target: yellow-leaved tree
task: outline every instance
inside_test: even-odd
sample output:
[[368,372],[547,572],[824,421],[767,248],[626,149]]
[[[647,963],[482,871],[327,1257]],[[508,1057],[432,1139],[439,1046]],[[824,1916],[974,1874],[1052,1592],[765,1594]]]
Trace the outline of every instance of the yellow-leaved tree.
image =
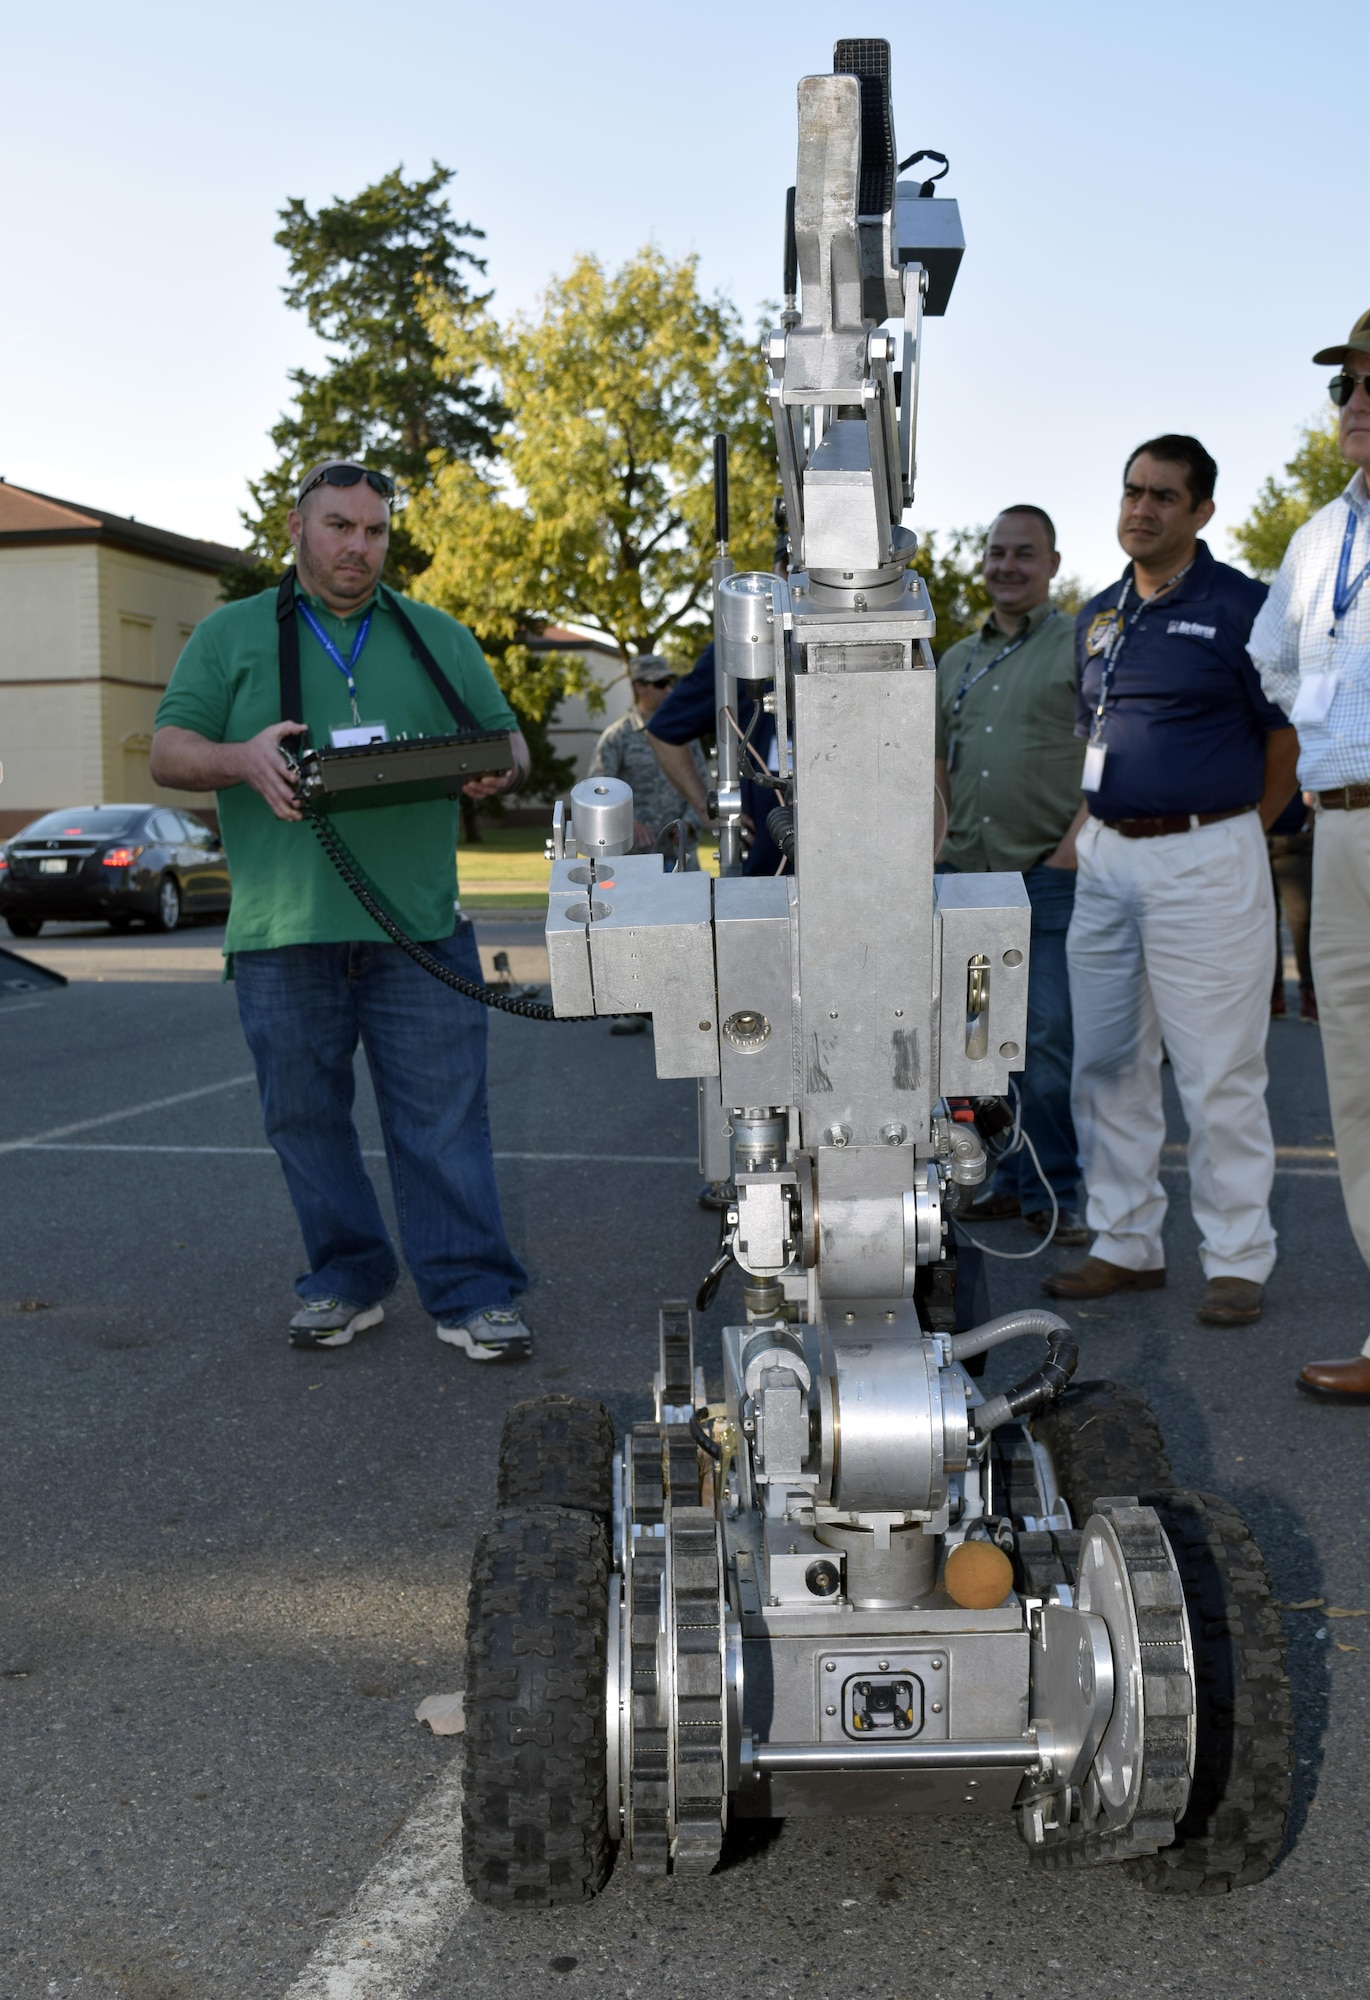
[[744,335],[737,310],[721,297],[702,296],[693,257],[675,263],[648,247],[612,273],[589,255],[549,286],[538,310],[503,327],[454,316],[437,300],[431,323],[444,363],[460,381],[481,366],[506,417],[488,470],[459,460],[444,464],[406,512],[406,527],[432,558],[413,590],[490,637],[506,641],[500,678],[518,705],[532,707],[543,692],[538,679],[561,674],[558,691],[570,691],[560,667],[540,666],[523,642],[537,627],[558,622],[600,636],[628,660],[651,651],[690,661],[710,637],[710,563],[713,552],[711,439],[720,430],[729,434],[732,552],[739,568],[770,568],[774,541],[772,506],[778,490],[759,339]]

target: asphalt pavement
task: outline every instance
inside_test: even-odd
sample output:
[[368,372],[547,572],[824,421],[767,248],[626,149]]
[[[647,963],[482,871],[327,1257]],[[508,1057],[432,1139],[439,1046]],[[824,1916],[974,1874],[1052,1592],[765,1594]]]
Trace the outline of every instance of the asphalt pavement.
[[[160,939],[69,927],[16,949],[69,973],[66,990],[0,995],[0,1408],[4,1410],[0,1918],[0,2000],[413,2000],[575,1994],[658,2000],[715,1991],[834,2000],[1032,2000],[1362,1995],[1370,1982],[1370,1839],[1362,1774],[1370,1746],[1370,1617],[1370,1581],[1363,1499],[1370,1410],[1321,1409],[1293,1392],[1300,1360],[1356,1351],[1370,1323],[1370,1286],[1340,1206],[1316,1031],[1290,1020],[1270,1033],[1281,1259],[1260,1325],[1236,1332],[1203,1328],[1179,1120],[1171,1107],[1169,1287],[1076,1311],[1084,1373],[1130,1381],[1154,1402],[1179,1479],[1232,1497],[1260,1539],[1282,1602],[1324,1604],[1285,1614],[1298,1729],[1296,1805],[1287,1852],[1265,1884],[1212,1902],[1156,1898],[1120,1872],[1039,1873],[1006,1819],[798,1821],[751,1831],[712,1878],[653,1881],[621,1867],[590,1907],[507,1916],[471,1906],[455,1886],[454,1782],[461,1746],[414,1721],[419,1700],[460,1687],[468,1555],[493,1502],[495,1449],[506,1402],[548,1387],[604,1398],[624,1425],[645,1412],[660,1300],[693,1292],[712,1256],[717,1222],[696,1208],[694,1085],[655,1081],[650,1037],[611,1038],[607,1026],[492,1019],[491,1111],[506,1218],[530,1272],[536,1360],[517,1371],[476,1367],[437,1341],[407,1282],[387,1305],[386,1325],[338,1353],[299,1355],[284,1340],[300,1249],[277,1167],[264,1143],[231,988],[219,983],[217,930]],[[1031,1301],[1054,1252],[990,1272],[994,1309]],[[480,927],[534,977],[536,928]],[[716,1378],[718,1328],[738,1307],[728,1286],[701,1325],[702,1360]],[[380,1147],[373,1106],[362,1086],[363,1146]],[[992,1240],[1017,1251],[1032,1239],[1009,1223]]]

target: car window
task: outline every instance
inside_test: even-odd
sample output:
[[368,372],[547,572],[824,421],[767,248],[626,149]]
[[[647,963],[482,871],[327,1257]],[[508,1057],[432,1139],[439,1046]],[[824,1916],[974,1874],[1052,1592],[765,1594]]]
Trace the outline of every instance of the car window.
[[126,835],[135,831],[141,817],[141,808],[117,807],[77,808],[50,812],[24,828],[17,838],[22,840],[79,836],[108,838]]
[[167,811],[161,811],[152,815],[148,827],[149,834],[153,840],[178,845],[182,844],[185,839],[179,816]]
[[185,831],[187,839],[198,848],[207,851],[217,849],[218,843],[211,830],[205,825],[188,814],[182,813],[177,815]]

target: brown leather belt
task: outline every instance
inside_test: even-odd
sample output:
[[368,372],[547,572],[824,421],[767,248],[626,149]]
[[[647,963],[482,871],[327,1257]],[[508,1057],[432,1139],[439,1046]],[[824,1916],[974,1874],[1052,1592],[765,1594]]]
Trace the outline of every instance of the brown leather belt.
[[1354,810],[1370,808],[1370,784],[1356,783],[1332,790],[1319,792],[1316,796],[1321,807],[1325,809],[1339,809]]
[[1237,817],[1254,810],[1254,806],[1249,805],[1224,810],[1184,815],[1172,815],[1134,818],[1113,822],[1103,821],[1104,825],[1130,839],[1148,838],[1174,834]]

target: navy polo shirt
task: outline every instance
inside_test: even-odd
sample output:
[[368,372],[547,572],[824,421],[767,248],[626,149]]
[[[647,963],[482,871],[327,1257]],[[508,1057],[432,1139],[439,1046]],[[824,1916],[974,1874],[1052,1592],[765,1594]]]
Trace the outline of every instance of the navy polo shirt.
[[[711,641],[690,672],[679,681],[648,722],[647,733],[668,744],[679,745],[716,733],[714,651]],[[777,803],[775,792],[742,776],[742,809],[756,828],[742,871],[748,875],[773,875],[780,869],[783,857],[766,829],[767,816]],[[744,733],[752,724],[750,739],[761,759],[769,763],[775,740],[775,719],[763,711],[757,715],[758,702],[746,694],[740,696],[738,722]],[[753,762],[744,752],[741,761],[744,773]]]
[[[1220,811],[1257,804],[1264,790],[1265,735],[1289,725],[1286,715],[1266,698],[1245,647],[1268,587],[1216,559],[1200,540],[1192,567],[1178,586],[1143,609],[1122,640],[1101,732],[1107,752],[1100,788],[1084,795],[1092,815],[1106,821]],[[1090,739],[1099,697],[1104,647],[1116,623],[1121,582],[1096,595],[1079,614],[1076,630],[1077,736]],[[1131,590],[1122,616],[1126,624],[1138,607]]]

